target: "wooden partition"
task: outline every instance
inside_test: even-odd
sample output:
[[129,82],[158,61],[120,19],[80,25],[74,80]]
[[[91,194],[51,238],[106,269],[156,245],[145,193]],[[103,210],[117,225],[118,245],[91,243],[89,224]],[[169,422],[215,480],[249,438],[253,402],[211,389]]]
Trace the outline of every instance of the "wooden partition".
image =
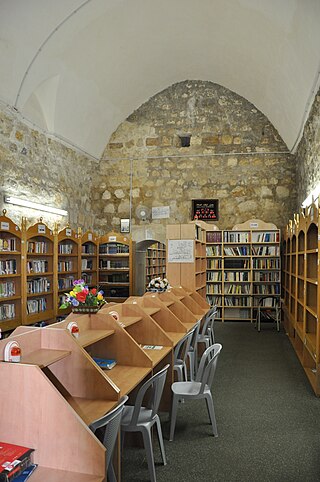
[[[0,361],[0,378],[3,396],[0,401],[0,438],[10,443],[25,445],[35,449],[34,460],[40,465],[32,476],[32,482],[48,481],[61,482],[103,482],[105,475],[105,449],[88,427],[91,422],[113,408],[119,399],[121,393],[117,388],[96,365],[90,357],[69,332],[64,330],[41,328],[29,328],[26,332],[8,338],[18,342],[22,351],[21,363],[11,363]],[[1,355],[8,339],[0,341]]]
[[[196,300],[191,297],[192,292],[184,290],[182,287],[172,287],[172,288],[168,290],[168,292],[173,294],[199,319],[207,312],[209,308],[205,308],[198,303]],[[198,294],[199,298],[201,298],[200,294],[199,296]],[[203,298],[202,299],[204,302]]]

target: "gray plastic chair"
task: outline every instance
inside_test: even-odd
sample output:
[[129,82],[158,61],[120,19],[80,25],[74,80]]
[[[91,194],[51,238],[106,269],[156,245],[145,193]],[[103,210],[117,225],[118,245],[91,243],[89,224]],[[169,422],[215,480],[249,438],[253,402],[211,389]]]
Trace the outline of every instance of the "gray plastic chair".
[[122,413],[123,413],[124,405],[129,398],[125,396],[120,399],[120,400],[118,405],[111,411],[99,419],[91,423],[89,427],[103,444],[106,448],[106,478],[110,482],[117,482],[116,476],[112,462],[112,458],[115,445],[119,431]]
[[189,349],[187,353],[188,358],[189,360],[190,380],[194,380],[197,372],[198,365],[198,348],[197,350],[199,332],[200,328],[201,319],[199,320],[198,320],[195,326],[192,331],[193,332],[191,340]]
[[184,335],[182,339],[178,342],[174,350],[174,363],[173,367],[177,374],[178,381],[188,380],[187,365],[186,363],[191,344],[192,338],[193,337],[194,329],[191,329],[188,333]]
[[[157,414],[162,395],[168,369],[170,365],[168,363],[164,368],[154,375],[142,385],[138,392],[134,406],[125,406],[121,423],[121,431],[124,439],[125,432],[136,432],[138,431],[142,433],[150,476],[150,481],[155,482],[156,480],[152,442],[152,437],[151,428],[156,423],[158,437],[163,463],[166,466],[166,459],[160,420]],[[149,388],[151,392],[149,399],[148,407],[142,406],[146,394]]]
[[207,348],[213,344],[214,344],[215,340],[214,339],[214,327],[213,327],[216,314],[217,314],[217,308],[218,307],[214,306],[205,314],[201,321],[201,325],[197,343],[204,343],[206,347]]
[[214,436],[218,436],[217,428],[211,389],[216,369],[218,357],[222,349],[222,345],[217,343],[206,349],[202,356],[199,366],[198,372],[195,381],[177,382],[172,384],[173,399],[172,404],[170,430],[170,434],[169,441],[173,440],[177,414],[177,410],[179,405],[179,400],[183,399],[184,401],[198,399],[205,399]]

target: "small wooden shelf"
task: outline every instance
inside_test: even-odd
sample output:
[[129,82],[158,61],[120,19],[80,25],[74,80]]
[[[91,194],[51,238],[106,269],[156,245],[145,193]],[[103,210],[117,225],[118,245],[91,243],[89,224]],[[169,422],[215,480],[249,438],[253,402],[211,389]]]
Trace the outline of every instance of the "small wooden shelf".
[[39,349],[30,353],[25,356],[22,355],[21,363],[27,364],[31,364],[39,366],[41,368],[48,366],[70,355],[70,351],[59,350],[47,349]]
[[86,347],[106,338],[114,334],[114,330],[99,330],[91,329],[93,330],[89,330],[82,332],[81,330],[78,340],[79,344],[83,347]]

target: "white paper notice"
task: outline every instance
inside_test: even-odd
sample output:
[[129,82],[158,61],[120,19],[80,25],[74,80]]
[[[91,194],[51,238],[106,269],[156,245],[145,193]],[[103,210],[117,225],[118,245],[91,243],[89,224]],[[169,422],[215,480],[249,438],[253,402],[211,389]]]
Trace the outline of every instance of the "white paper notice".
[[168,263],[194,263],[194,240],[168,240]]
[[162,206],[158,207],[152,207],[152,219],[165,219],[170,217],[170,206]]

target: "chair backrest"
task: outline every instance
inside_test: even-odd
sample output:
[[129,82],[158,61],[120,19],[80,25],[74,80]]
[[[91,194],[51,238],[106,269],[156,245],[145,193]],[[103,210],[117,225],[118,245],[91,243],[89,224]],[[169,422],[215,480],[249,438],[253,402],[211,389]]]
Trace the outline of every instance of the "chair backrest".
[[201,319],[200,320],[199,319],[192,330],[192,334],[193,333],[191,338],[190,347],[191,348],[194,350],[196,346],[199,333],[200,329]]
[[213,324],[217,311],[217,307],[215,306],[214,306],[208,310],[208,311],[203,317],[201,321],[201,336],[204,336],[209,334],[209,329]]
[[222,344],[216,343],[206,349],[202,355],[195,381],[197,382],[201,382],[199,393],[203,393],[206,386],[211,388],[213,381],[216,369],[218,358],[222,348]]
[[182,339],[178,342],[174,350],[174,364],[178,361],[176,360],[181,360],[185,362],[187,358],[187,354],[190,348],[191,342],[194,334],[195,326],[194,328],[184,335]]
[[143,403],[144,398],[150,387],[150,390],[148,393],[149,397],[148,404],[148,408],[150,408],[152,412],[151,415],[151,419],[155,417],[157,414],[162,395],[168,369],[170,365],[168,363],[166,366],[154,375],[141,386],[139,390],[137,395],[131,420],[129,425],[136,425],[138,420],[139,413]]
[[103,444],[106,448],[106,467],[107,469],[112,456],[118,433],[120,427],[122,412],[125,404],[128,399],[128,396],[123,396],[120,400],[118,405],[114,409],[95,421],[90,424],[89,427],[92,431]]

